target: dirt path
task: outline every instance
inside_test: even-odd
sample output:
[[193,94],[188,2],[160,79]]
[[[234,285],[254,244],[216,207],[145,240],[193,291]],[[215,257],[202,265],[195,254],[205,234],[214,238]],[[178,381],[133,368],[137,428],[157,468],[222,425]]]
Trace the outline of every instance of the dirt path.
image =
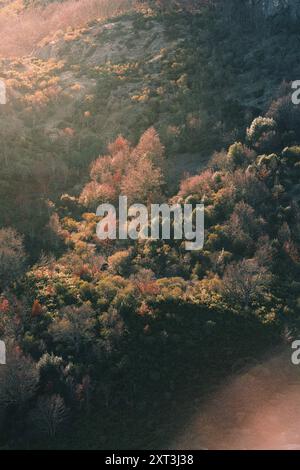
[[174,443],[173,448],[182,449],[262,449],[300,449],[300,366],[293,366],[290,359],[290,351],[268,360],[244,373],[230,379],[201,407],[192,421],[186,427]]

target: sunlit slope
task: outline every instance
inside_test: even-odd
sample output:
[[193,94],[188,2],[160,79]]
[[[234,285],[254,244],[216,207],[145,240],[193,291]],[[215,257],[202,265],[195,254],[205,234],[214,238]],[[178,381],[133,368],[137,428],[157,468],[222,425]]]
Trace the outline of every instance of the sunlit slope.
[[[196,15],[180,12],[163,15],[152,11],[128,11],[123,14],[117,9],[115,15],[107,11],[108,19],[96,18],[80,27],[71,27],[73,15],[64,17],[65,25],[70,21],[70,28],[57,28],[53,34],[43,36],[25,57],[0,59],[0,76],[7,85],[8,104],[0,110],[0,132],[4,143],[0,152],[1,166],[0,196],[3,202],[0,211],[0,223],[11,223],[20,199],[26,202],[26,212],[17,220],[18,230],[32,238],[48,222],[41,208],[49,200],[55,200],[65,192],[79,194],[87,176],[89,164],[100,154],[105,152],[108,144],[120,134],[134,142],[152,125],[156,128],[172,163],[169,167],[171,176],[195,171],[204,164],[214,151],[228,147],[233,141],[244,139],[245,129],[255,117],[266,112],[277,95],[280,84],[285,81],[285,87],[300,74],[297,32],[290,28],[273,29],[265,27],[264,34],[249,29],[242,34],[238,26],[232,28],[219,17],[214,17],[205,9]],[[57,9],[56,2],[46,8],[56,8],[61,14],[69,4],[75,19],[77,6],[91,0],[83,0],[73,4],[67,0]],[[16,44],[21,47],[28,36],[23,34]],[[111,9],[114,3],[104,1],[100,3]],[[288,44],[288,48],[282,49],[282,44]],[[14,37],[12,33],[6,36],[10,39]]]
[[19,57],[28,54],[32,54],[36,49],[41,41],[46,38],[51,36],[60,30],[65,31],[69,28],[85,26],[89,21],[97,19],[104,19],[130,11],[135,4],[134,0],[82,0],[78,1],[74,0],[59,1],[27,0],[4,1],[0,7],[0,26],[1,36],[6,39],[0,42],[0,57]]

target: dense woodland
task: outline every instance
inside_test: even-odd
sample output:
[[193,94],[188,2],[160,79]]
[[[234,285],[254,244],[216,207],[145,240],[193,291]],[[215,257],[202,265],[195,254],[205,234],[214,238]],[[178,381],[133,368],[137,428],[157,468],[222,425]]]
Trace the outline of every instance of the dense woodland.
[[[192,400],[194,388],[206,394],[210,384],[299,332],[300,242],[300,107],[291,103],[291,81],[300,78],[298,34],[288,8],[264,16],[264,29],[258,28],[254,12],[248,22],[230,13],[231,2],[183,2],[141,2],[128,10],[63,31],[39,44],[31,56],[1,55],[0,72],[8,87],[8,104],[0,107],[1,159],[0,184],[0,338],[6,340],[8,364],[0,368],[0,416],[2,448],[146,448],[163,447],[177,430],[173,418],[175,412],[180,423],[179,402]],[[205,203],[205,246],[201,252],[186,252],[183,241],[100,241],[96,235],[96,207],[103,202],[117,203],[119,195],[127,195],[130,201],[148,204],[154,202]],[[127,49],[101,60],[101,49],[113,49],[120,39]],[[28,14],[31,8],[50,8],[26,1],[18,14]],[[169,170],[179,164],[183,170],[175,177]],[[194,167],[185,163],[192,155]]]

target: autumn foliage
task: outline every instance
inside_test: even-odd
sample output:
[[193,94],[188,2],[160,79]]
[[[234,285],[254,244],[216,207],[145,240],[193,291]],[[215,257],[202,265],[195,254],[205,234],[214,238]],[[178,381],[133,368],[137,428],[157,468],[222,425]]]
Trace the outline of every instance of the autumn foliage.
[[91,182],[86,185],[80,196],[80,202],[87,207],[94,207],[98,204],[105,202],[116,204],[119,195],[124,195],[128,197],[129,202],[147,203],[159,201],[162,195],[164,181],[163,174],[165,168],[164,150],[157,133],[154,128],[149,128],[142,136],[137,146],[132,148],[128,141],[120,136],[112,143],[108,147],[109,155],[98,158],[91,166]]

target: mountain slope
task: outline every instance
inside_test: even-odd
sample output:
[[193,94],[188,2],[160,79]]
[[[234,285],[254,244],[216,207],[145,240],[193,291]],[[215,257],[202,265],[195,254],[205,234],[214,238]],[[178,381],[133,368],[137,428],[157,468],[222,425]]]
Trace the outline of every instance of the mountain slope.
[[[13,219],[21,197],[25,202],[26,212],[16,222],[17,229],[26,235],[28,246],[46,248],[43,241],[46,231],[49,198],[55,201],[65,191],[78,195],[85,180],[90,162],[106,149],[107,144],[120,133],[135,143],[144,131],[152,125],[157,129],[171,161],[171,177],[195,171],[207,161],[212,152],[227,146],[234,140],[242,138],[246,127],[254,117],[266,111],[282,82],[294,80],[300,73],[297,30],[284,27],[273,29],[273,19],[266,23],[263,33],[251,29],[241,30],[238,24],[233,27],[217,12],[203,7],[199,13],[179,12],[160,14],[147,9],[142,12],[130,12],[107,21],[97,19],[83,27],[59,31],[49,38],[45,37],[33,55],[17,59],[1,59],[0,75],[6,82],[9,100],[7,105],[0,109],[1,134],[6,138],[0,156],[3,166],[1,189],[2,207],[0,211],[0,223],[6,224]],[[43,236],[36,239],[42,229]]]

